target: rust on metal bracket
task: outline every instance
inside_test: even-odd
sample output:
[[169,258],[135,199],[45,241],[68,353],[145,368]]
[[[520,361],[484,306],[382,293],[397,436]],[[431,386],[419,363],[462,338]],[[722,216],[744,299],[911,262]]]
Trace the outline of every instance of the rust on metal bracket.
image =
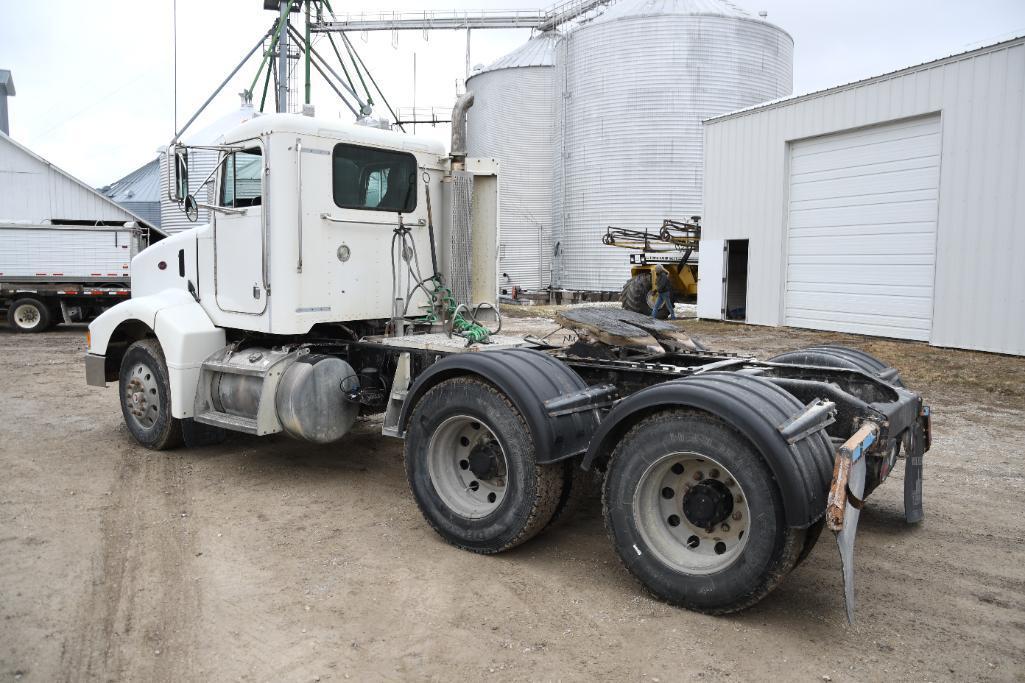
[[864,456],[864,452],[875,441],[879,428],[875,423],[866,422],[840,447],[835,461],[833,477],[827,501],[826,522],[829,529],[835,532],[843,530],[845,513],[848,500],[848,481],[853,462]]

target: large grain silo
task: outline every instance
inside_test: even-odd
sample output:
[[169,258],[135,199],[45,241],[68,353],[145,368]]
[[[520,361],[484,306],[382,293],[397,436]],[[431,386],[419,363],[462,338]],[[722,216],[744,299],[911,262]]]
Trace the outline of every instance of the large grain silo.
[[629,275],[627,252],[600,243],[607,226],[658,228],[663,218],[684,218],[702,213],[702,119],[790,94],[792,89],[793,40],[786,32],[721,0],[620,0],[591,20],[564,34],[556,49],[556,129],[554,171],[555,285],[574,290],[611,291],[620,289]]
[[552,247],[552,155],[555,127],[554,53],[558,35],[550,31],[536,36],[519,48],[470,77],[466,89],[474,93],[474,106],[469,110],[467,128],[467,149],[472,156],[497,158],[500,163],[501,200],[500,207],[500,272],[502,285],[536,290],[549,285]]

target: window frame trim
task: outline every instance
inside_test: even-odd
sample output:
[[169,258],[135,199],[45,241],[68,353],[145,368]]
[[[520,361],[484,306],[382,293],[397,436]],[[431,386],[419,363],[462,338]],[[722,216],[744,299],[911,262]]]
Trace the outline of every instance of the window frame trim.
[[[255,138],[251,140],[257,144],[240,147],[233,147],[224,151],[217,165],[218,167],[216,175],[218,179],[214,200],[217,207],[235,209],[249,209],[262,207],[266,196],[266,157],[261,139]],[[261,159],[260,168],[260,204],[241,207],[235,205],[237,198],[237,167],[235,163],[235,154],[240,153],[247,153],[251,154],[254,149],[259,151],[259,155]],[[224,203],[224,194],[226,183],[227,167],[229,158],[233,166],[232,184],[233,188],[233,200],[230,206]]]
[[[392,213],[409,214],[414,213],[419,204],[418,190],[415,178],[420,165],[415,155],[410,152],[357,144],[350,142],[336,142],[331,148],[331,174],[332,202],[338,209],[358,211],[370,211]],[[412,207],[405,207],[398,211],[392,208],[369,207],[364,205],[360,206],[352,206],[339,204],[335,195],[335,165],[336,151],[339,147],[343,147],[380,152],[411,158],[414,178],[412,182],[413,190],[410,194],[412,202]],[[362,167],[359,174],[362,175]]]

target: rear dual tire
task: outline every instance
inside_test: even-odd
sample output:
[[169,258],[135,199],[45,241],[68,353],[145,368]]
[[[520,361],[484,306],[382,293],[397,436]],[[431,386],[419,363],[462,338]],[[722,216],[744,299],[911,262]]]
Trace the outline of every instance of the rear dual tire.
[[603,508],[607,530],[624,565],[653,595],[673,605],[711,614],[735,612],[754,604],[776,587],[795,566],[804,546],[805,530],[787,527],[781,495],[768,466],[753,446],[728,424],[706,413],[679,409],[657,413],[638,422],[617,444],[609,462],[603,493]]
[[491,384],[476,378],[462,377],[443,381],[426,392],[413,409],[407,431],[404,454],[407,481],[419,508],[430,526],[451,545],[477,553],[492,554],[508,550],[527,541],[546,527],[563,501],[565,463],[538,464],[534,445],[529,428],[511,401]]

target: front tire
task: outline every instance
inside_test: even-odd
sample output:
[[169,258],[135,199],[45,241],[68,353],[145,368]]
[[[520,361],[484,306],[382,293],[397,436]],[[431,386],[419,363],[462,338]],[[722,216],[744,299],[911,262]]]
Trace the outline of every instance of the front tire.
[[767,464],[749,442],[726,423],[704,412],[673,410],[653,414],[635,425],[618,444],[609,463],[603,498],[605,522],[616,549],[626,568],[655,596],[672,604],[711,614],[735,613],[757,602],[773,590],[794,567],[803,546],[804,531],[786,526],[781,495]]
[[22,333],[38,333],[48,330],[52,325],[53,317],[49,308],[42,302],[34,298],[26,297],[14,301],[11,305],[8,312],[8,320],[13,329]]
[[435,531],[454,546],[477,553],[490,554],[510,549],[530,539],[543,529],[553,517],[563,490],[563,464],[537,465],[534,443],[526,423],[510,400],[492,385],[478,379],[462,377],[444,381],[429,390],[418,402],[411,415],[405,443],[405,467],[408,483],[422,514]]
[[168,373],[164,354],[156,339],[146,339],[132,343],[122,359],[119,385],[121,406],[126,425],[133,438],[146,448],[159,451],[178,447],[182,442],[182,429],[180,420],[172,416]]

